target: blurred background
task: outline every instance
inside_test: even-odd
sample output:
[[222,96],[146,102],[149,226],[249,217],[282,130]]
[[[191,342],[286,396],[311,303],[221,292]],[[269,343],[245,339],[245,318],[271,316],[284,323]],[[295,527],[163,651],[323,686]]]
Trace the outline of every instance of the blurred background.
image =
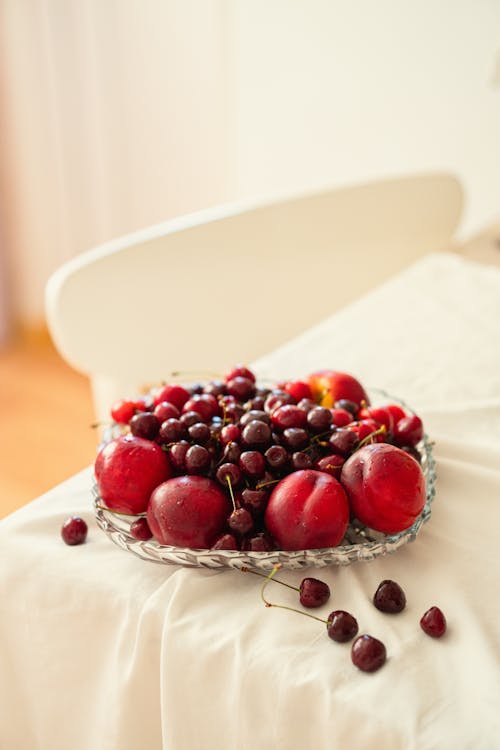
[[492,263],[500,256],[500,3],[496,0],[356,0],[350,4],[335,0],[0,0],[0,513],[7,513],[93,460],[96,438],[90,427],[93,415],[88,382],[62,362],[51,346],[44,319],[44,287],[51,273],[67,260],[100,243],[172,217],[227,202],[428,171],[454,172],[464,186],[465,206],[456,241],[459,250]]

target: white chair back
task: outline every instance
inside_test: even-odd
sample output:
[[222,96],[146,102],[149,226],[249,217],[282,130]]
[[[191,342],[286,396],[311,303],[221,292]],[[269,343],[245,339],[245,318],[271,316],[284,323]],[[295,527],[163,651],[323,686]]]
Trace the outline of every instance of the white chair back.
[[114,399],[136,394],[142,385],[167,379],[172,370],[223,372],[236,362],[251,362],[314,324],[427,253],[448,248],[461,213],[462,191],[453,175],[436,174],[396,179],[278,199],[271,202],[219,207],[177,219],[131,234],[78,256],[57,270],[46,285],[46,309],[49,328],[57,349],[66,361],[92,379],[97,415],[103,419]]

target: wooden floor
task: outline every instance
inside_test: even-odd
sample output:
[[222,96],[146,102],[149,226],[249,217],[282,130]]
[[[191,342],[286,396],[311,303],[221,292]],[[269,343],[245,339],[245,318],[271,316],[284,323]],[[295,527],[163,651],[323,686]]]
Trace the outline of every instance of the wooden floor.
[[65,364],[57,354],[45,336],[31,340],[19,340],[0,350],[0,518],[11,512],[91,463],[95,456],[97,436],[91,427],[93,411],[88,381]]

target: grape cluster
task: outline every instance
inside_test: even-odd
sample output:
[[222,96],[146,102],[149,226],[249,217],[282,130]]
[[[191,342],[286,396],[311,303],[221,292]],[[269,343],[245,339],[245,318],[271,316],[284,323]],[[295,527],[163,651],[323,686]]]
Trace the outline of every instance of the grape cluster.
[[396,404],[375,408],[367,404],[341,399],[328,408],[316,402],[309,384],[302,381],[283,382],[273,387],[261,386],[247,367],[237,366],[222,379],[193,385],[166,384],[140,400],[119,401],[112,407],[111,415],[115,423],[127,425],[132,435],[158,443],[167,452],[174,475],[197,475],[209,477],[219,483],[230,496],[234,509],[228,519],[228,531],[215,542],[214,549],[272,550],[275,546],[266,531],[263,520],[267,502],[275,484],[289,473],[303,469],[315,469],[339,478],[343,464],[352,453],[369,442],[392,442],[419,457],[415,447],[422,436],[422,424],[418,416],[408,414]]

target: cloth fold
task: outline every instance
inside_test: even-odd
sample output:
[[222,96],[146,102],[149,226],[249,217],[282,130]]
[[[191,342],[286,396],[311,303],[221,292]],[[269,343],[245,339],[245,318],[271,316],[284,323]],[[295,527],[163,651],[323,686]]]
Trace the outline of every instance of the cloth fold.
[[[350,645],[330,641],[323,623],[275,607],[266,608],[260,598],[261,581],[254,575],[228,570],[189,569],[145,562],[113,545],[91,517],[91,467],[0,522],[0,749],[5,750],[208,750],[293,750],[304,747],[403,750],[495,750],[500,734],[500,610],[498,533],[500,486],[500,348],[491,344],[500,341],[500,273],[448,255],[430,256],[345,310],[257,363],[257,370],[272,377],[297,376],[326,367],[345,369],[402,397],[418,410],[434,443],[438,480],[430,521],[422,527],[416,541],[383,558],[348,566],[280,572],[280,577],[296,586],[306,574],[324,579],[333,591],[330,601],[314,613],[326,619],[333,609],[346,609],[358,619],[360,633],[369,633],[385,642],[389,661],[371,676],[358,671],[350,661]],[[399,615],[383,615],[371,602],[379,582],[388,578],[398,581],[407,595],[407,607]],[[60,537],[60,526],[69,515],[82,515],[89,524],[89,540],[80,547],[66,547]],[[448,620],[448,631],[440,641],[429,638],[419,627],[420,616],[432,605],[440,606]],[[266,590],[272,602],[297,607],[297,593],[272,582]]]

